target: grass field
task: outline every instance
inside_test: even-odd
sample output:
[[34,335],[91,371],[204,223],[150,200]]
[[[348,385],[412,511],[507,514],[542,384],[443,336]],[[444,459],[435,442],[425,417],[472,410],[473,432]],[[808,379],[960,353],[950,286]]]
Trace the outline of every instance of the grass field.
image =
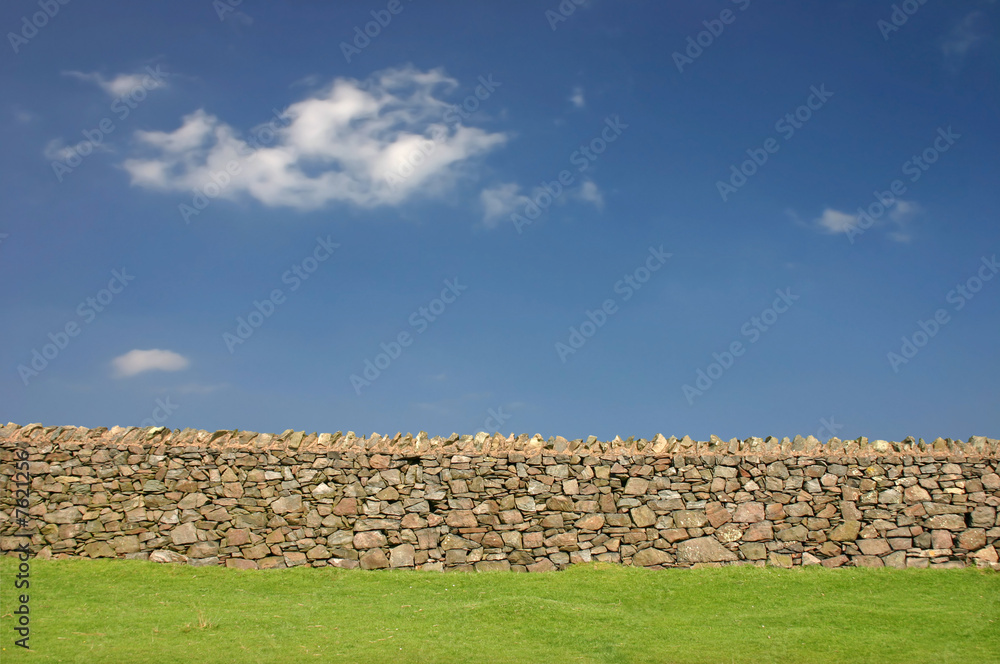
[[157,663],[274,662],[683,662],[687,663],[788,662],[1000,662],[1000,573],[971,570],[808,569],[736,568],[658,571],[607,566],[586,566],[550,574],[373,572],[302,568],[264,571],[243,571],[116,560],[32,561],[31,566],[31,652],[13,645],[16,559],[0,561],[2,662]]

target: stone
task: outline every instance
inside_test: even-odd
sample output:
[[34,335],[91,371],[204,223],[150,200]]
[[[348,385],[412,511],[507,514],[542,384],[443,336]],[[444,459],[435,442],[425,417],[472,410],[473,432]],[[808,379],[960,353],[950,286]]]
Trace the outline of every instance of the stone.
[[964,518],[957,514],[940,514],[928,518],[925,522],[925,527],[930,530],[941,529],[956,531],[964,530],[966,526]]
[[506,560],[488,560],[474,563],[475,570],[478,572],[505,572],[510,571],[511,563]]
[[389,562],[384,552],[380,549],[372,549],[362,556],[359,561],[361,568],[366,570],[381,569],[385,569],[389,567]]
[[692,510],[681,510],[673,513],[674,525],[680,528],[698,528],[702,527],[708,523],[708,519],[704,512]]
[[647,493],[649,486],[649,481],[645,479],[637,477],[631,477],[627,482],[624,489],[624,493],[627,495],[644,495]]
[[760,543],[745,543],[739,546],[741,552],[747,560],[762,560],[766,558],[767,552],[765,545]]
[[554,571],[558,568],[547,558],[542,558],[535,563],[527,565],[527,572],[547,572]]
[[72,506],[45,514],[44,519],[45,523],[64,524],[78,523],[82,517],[82,513],[79,508]]
[[888,542],[883,539],[863,539],[856,542],[862,553],[869,556],[881,556],[890,552],[891,548]]
[[834,541],[853,541],[857,539],[861,528],[861,523],[858,521],[846,521],[837,526],[829,533],[828,538]]
[[958,538],[958,547],[968,550],[976,550],[985,546],[987,541],[985,530],[980,528],[976,528],[963,531]]
[[706,506],[706,515],[710,523],[713,528],[719,528],[733,520],[733,514],[719,503],[712,503]]
[[773,527],[771,521],[765,521],[751,524],[743,536],[744,540],[749,542],[762,541],[769,541],[774,539]]
[[738,523],[753,523],[760,522],[765,520],[765,512],[763,503],[753,502],[747,502],[739,505],[732,520]]
[[776,533],[776,540],[788,542],[805,542],[808,538],[808,531],[803,525],[797,525],[789,528],[783,529]]
[[776,567],[786,568],[790,569],[793,565],[793,560],[791,555],[772,552],[768,556],[768,565]]
[[333,509],[332,513],[339,516],[352,516],[357,514],[357,500],[353,497],[344,497],[339,501]]
[[176,552],[168,550],[157,550],[149,554],[149,561],[157,563],[185,563],[189,560],[187,557]]
[[647,567],[651,566],[667,564],[671,562],[670,556],[663,550],[650,547],[639,551],[633,556],[632,565]]
[[648,507],[644,505],[633,509],[630,512],[632,519],[636,526],[642,528],[651,526],[655,524],[657,520],[656,514]]
[[380,531],[365,531],[354,534],[353,541],[353,545],[355,549],[362,550],[377,548],[387,545],[387,540],[384,534]]
[[302,511],[303,507],[302,498],[299,494],[280,498],[271,503],[270,508],[276,514],[284,514]]
[[470,510],[456,510],[448,513],[445,518],[445,521],[448,526],[459,528],[475,528],[479,526],[478,521],[474,513]]
[[580,518],[580,519],[575,522],[574,527],[580,530],[595,531],[599,531],[604,526],[605,520],[603,515],[599,514],[590,514]]
[[173,544],[179,546],[193,543],[198,541],[197,530],[193,522],[189,522],[175,527],[170,531],[170,537]]
[[679,561],[688,563],[709,562],[720,562],[737,560],[736,554],[722,546],[714,537],[702,537],[683,541],[677,545],[677,557]]
[[716,530],[714,534],[719,541],[725,543],[729,543],[737,541],[741,539],[743,535],[741,528],[736,524],[729,523]]
[[410,544],[402,544],[395,547],[390,550],[390,567],[394,568],[409,567],[413,567],[415,563],[415,548]]

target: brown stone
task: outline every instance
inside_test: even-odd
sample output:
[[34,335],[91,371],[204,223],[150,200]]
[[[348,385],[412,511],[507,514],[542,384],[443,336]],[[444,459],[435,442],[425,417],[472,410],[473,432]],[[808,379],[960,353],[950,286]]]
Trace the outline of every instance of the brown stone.
[[732,520],[738,523],[757,523],[765,520],[765,513],[764,504],[756,502],[748,502],[739,505]]
[[692,563],[733,561],[737,559],[737,555],[722,546],[714,537],[703,537],[680,542],[677,546],[677,555],[678,561]]
[[361,568],[366,570],[381,569],[389,568],[389,562],[384,552],[380,549],[372,549],[362,556],[359,562]]

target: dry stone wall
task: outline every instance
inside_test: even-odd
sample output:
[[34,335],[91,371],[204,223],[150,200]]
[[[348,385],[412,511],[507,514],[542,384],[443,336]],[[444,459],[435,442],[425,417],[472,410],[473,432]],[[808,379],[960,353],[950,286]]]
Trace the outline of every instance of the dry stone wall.
[[999,566],[1000,441],[981,437],[961,441],[818,441],[813,438],[692,441],[689,437],[602,441],[480,434],[448,437],[322,434],[120,428],[48,427],[10,424],[0,429],[0,548],[10,552],[28,540],[37,557],[133,558],[252,569],[310,566],[423,569],[548,571],[591,560],[655,568],[718,564],[926,567]]

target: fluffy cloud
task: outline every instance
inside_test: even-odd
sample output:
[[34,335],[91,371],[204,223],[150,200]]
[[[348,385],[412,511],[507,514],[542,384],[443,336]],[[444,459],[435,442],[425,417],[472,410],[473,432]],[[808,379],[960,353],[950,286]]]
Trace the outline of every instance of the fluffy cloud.
[[858,219],[855,215],[838,211],[828,207],[816,221],[818,226],[830,233],[835,233],[846,232],[857,223]]
[[181,355],[172,351],[156,349],[146,350],[135,349],[115,358],[112,362],[117,377],[130,377],[150,370],[176,371],[189,367],[189,360]]
[[269,206],[315,209],[333,202],[346,202],[362,207],[400,204],[415,195],[441,195],[450,188],[470,160],[504,144],[508,136],[458,124],[447,125],[442,116],[451,106],[437,95],[455,88],[458,83],[438,69],[425,72],[411,67],[379,71],[366,81],[340,78],[310,97],[288,107],[275,122],[255,128],[252,139],[242,139],[234,128],[202,109],[184,117],[181,126],[172,132],[136,132],[138,142],[152,153],[146,158],[128,159],[124,164],[134,186],[163,191],[200,191],[231,166],[228,182],[219,188],[219,197],[230,199],[247,196]]
[[603,195],[596,184],[590,180],[586,180],[582,184],[578,193],[578,198],[583,201],[588,202],[594,205],[599,209],[603,209],[604,202]]

